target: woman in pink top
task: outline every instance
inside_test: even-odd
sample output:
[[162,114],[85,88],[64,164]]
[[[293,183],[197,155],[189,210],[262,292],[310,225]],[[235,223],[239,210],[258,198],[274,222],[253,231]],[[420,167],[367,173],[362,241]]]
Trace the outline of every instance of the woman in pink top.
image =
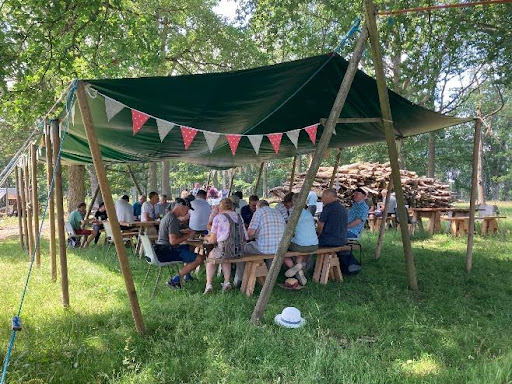
[[[248,237],[241,216],[234,211],[234,204],[230,199],[226,198],[219,203],[219,214],[213,220],[210,233],[207,237],[208,243],[216,245],[207,258],[214,259],[228,259],[242,257],[245,243]],[[208,294],[213,291],[213,287],[212,283],[216,268],[215,264],[206,263],[206,286],[204,294]],[[224,277],[224,282],[222,286],[223,293],[231,289],[230,279],[231,271],[231,263],[221,263]]]

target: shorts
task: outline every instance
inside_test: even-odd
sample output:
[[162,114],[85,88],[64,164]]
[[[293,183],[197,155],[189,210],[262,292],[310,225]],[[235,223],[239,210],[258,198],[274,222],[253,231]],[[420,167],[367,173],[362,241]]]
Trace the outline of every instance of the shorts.
[[92,232],[91,230],[83,229],[76,229],[74,230],[77,235],[80,235],[89,236],[93,233]]
[[311,253],[315,252],[318,248],[318,245],[304,246],[299,245],[292,242],[291,242],[289,247],[288,250],[291,251],[296,252]]
[[176,247],[169,245],[155,244],[154,247],[155,253],[157,257],[160,262],[167,262],[180,261],[186,263],[190,263],[196,260],[197,254],[190,250],[190,245],[180,245]]

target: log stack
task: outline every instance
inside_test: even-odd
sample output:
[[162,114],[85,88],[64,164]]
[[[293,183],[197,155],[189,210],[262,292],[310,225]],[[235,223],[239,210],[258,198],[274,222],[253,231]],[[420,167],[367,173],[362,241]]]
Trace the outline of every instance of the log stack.
[[[370,193],[370,197],[376,202],[381,200],[380,193],[388,184],[391,173],[390,162],[382,164],[378,163],[359,162],[353,164],[345,165],[338,168],[334,186],[337,190],[339,199],[346,204],[350,204],[352,191],[359,186]],[[401,181],[406,201],[412,207],[450,207],[454,200],[448,184],[443,183],[436,179],[417,175],[414,171],[401,170]],[[328,187],[334,167],[320,167],[316,176],[312,189],[319,195]],[[270,194],[281,200],[289,190],[289,180],[283,185],[270,190]],[[295,176],[292,187],[293,193],[301,190],[306,173],[300,173]]]

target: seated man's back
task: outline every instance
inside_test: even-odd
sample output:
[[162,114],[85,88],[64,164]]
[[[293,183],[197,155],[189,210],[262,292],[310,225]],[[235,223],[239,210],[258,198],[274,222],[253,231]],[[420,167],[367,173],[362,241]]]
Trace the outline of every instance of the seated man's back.
[[346,245],[347,240],[347,212],[345,208],[337,199],[336,191],[332,189],[325,189],[322,195],[322,201],[324,202],[323,209],[318,221],[319,247],[338,246]]
[[[248,229],[249,235],[253,234],[255,240],[253,243],[249,243],[256,252],[264,254],[272,254],[276,252],[284,232],[285,226],[285,222],[281,214],[267,205],[259,206],[254,214]],[[259,202],[264,204],[267,202],[263,200]],[[248,252],[249,253],[256,253],[254,252]]]

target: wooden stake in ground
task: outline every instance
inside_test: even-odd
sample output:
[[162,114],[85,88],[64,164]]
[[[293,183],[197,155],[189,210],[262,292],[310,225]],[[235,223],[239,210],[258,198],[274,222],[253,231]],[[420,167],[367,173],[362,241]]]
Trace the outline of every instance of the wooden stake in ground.
[[400,225],[408,278],[409,287],[413,290],[418,289],[414,260],[407,222],[408,224],[408,214],[405,205],[405,201],[401,183],[400,168],[398,162],[398,156],[395,141],[391,110],[389,102],[388,90],[386,84],[376,22],[376,9],[372,0],[365,0],[366,15],[375,70],[376,79],[379,96],[379,101],[382,114],[391,168],[391,178],[393,182],[397,203],[397,211],[399,220],[402,225]]
[[119,222],[115,211],[115,207],[102,158],[86,94],[84,84],[81,80],[78,84],[77,95],[79,106],[82,117],[91,154],[103,197],[108,217],[111,224],[113,237],[126,287],[137,332],[141,334],[145,333],[145,327],[135,288],[132,274],[126,253],[126,248],[122,238]]
[[289,187],[288,193],[292,191],[293,183],[294,182],[296,166],[297,156],[294,156],[293,159],[291,169],[291,173]]
[[341,148],[339,148],[337,152],[337,153],[334,166],[333,171],[329,184],[329,188],[333,188],[333,187],[336,177],[341,156],[343,149]]
[[27,204],[27,218],[29,246],[29,258],[31,259],[33,255],[34,251],[34,235],[33,231],[32,208],[32,200],[31,202],[32,197],[30,189],[29,164],[30,160],[27,154],[24,161],[24,167],[25,197]]
[[23,224],[25,243],[26,249],[30,258],[30,243],[28,229],[28,222],[27,207],[25,191],[26,192],[25,184],[25,180],[23,166],[22,161],[18,168],[19,174],[20,188],[21,202],[22,204]]
[[380,258],[382,249],[384,235],[387,223],[387,218],[389,210],[391,193],[393,184],[391,178],[387,186],[387,195],[386,200],[384,206],[384,210],[382,213],[382,219],[379,230],[379,234],[375,254],[375,259],[377,260]]
[[[336,124],[336,120],[341,112],[355,76],[368,34],[366,27],[363,27],[355,49],[350,61],[324,129],[314,154],[313,159],[309,168],[302,188],[299,194],[296,206],[304,206],[308,195],[325,152],[327,148]],[[259,324],[260,322],[274,286],[284,258],[292,238],[302,210],[298,209],[292,211],[289,220],[261,292],[251,318],[251,321],[255,324]]]
[[265,165],[265,162],[262,162],[260,165],[260,166],[256,182],[253,192],[254,195],[257,195],[259,186],[261,179],[263,169]]
[[69,307],[69,298],[68,275],[67,261],[66,244],[66,240],[64,226],[64,211],[63,200],[62,177],[62,173],[61,159],[59,158],[60,144],[59,120],[51,120],[52,133],[53,153],[54,174],[55,172],[54,183],[55,203],[57,215],[56,225],[58,234],[59,244],[59,255],[61,271],[61,280],[62,302],[64,308]]
[[38,199],[37,176],[37,147],[34,143],[31,146],[31,167],[32,189],[33,212],[34,218],[34,247],[36,247],[36,266],[40,268],[41,262],[41,257],[40,246],[37,246],[37,241],[39,234],[39,208]]
[[474,239],[475,217],[475,213],[477,193],[477,189],[478,179],[477,175],[478,171],[479,156],[478,156],[481,137],[481,119],[477,118],[475,122],[473,155],[472,174],[471,182],[470,205],[469,219],[468,238],[467,244],[466,265],[467,274],[471,272],[472,266],[473,247]]
[[45,129],[46,157],[47,189],[50,191],[48,205],[48,215],[50,231],[49,238],[50,236],[50,244],[49,249],[50,253],[51,279],[55,282],[57,278],[56,255],[55,223],[55,214],[54,193],[52,185],[53,171],[53,152],[52,147],[50,125],[46,124]]
[[19,169],[17,165],[15,167],[15,171],[16,193],[16,202],[19,230],[20,240],[20,244],[23,250],[24,248],[25,250],[24,235],[23,230],[22,205],[21,203],[20,184]]

